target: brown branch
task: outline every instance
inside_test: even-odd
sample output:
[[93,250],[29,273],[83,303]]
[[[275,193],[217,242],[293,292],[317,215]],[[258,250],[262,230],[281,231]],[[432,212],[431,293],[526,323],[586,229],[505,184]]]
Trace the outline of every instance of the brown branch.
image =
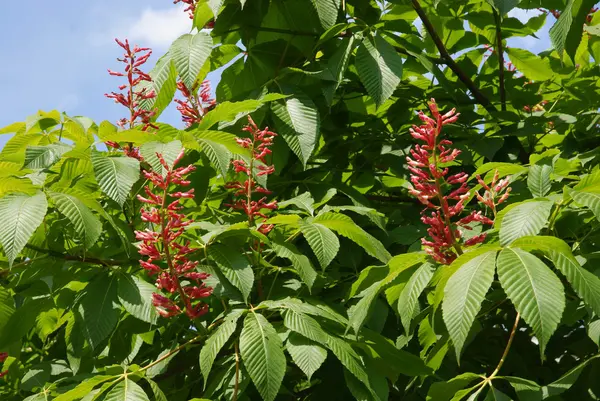
[[27,243],[26,248],[27,248],[36,252],[47,254],[49,256],[70,261],[76,261],[93,264],[97,264],[105,266],[117,266],[126,265],[130,263],[137,263],[137,260],[129,259],[131,260],[97,259],[99,258],[77,256],[73,255],[69,255],[61,252],[48,249],[41,248]]
[[448,66],[470,91],[475,99],[489,112],[497,112],[496,108],[492,105],[490,101],[477,87],[474,83],[460,68],[457,63],[453,60],[431,22],[422,8],[418,0],[412,0],[413,7],[417,13],[435,44],[442,58]]
[[499,64],[499,89],[501,104],[501,110],[506,112],[506,98],[505,81],[504,58],[504,53],[502,37],[501,22],[501,18],[496,9],[492,7],[496,28],[496,52],[498,56]]

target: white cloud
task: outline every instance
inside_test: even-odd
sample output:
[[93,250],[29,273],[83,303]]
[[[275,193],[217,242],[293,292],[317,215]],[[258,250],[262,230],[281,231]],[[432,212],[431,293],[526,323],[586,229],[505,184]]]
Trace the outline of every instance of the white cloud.
[[186,13],[179,7],[171,7],[167,9],[157,10],[151,8],[144,10],[138,20],[131,24],[127,31],[127,34],[123,36],[128,38],[132,41],[144,46],[157,47],[166,48],[176,39],[183,34],[190,31],[191,25],[191,21]]
[[182,7],[170,6],[169,8],[159,9],[148,7],[141,12],[137,11],[135,15],[121,15],[120,17],[105,17],[111,20],[108,24],[108,28],[100,31],[92,32],[89,38],[92,45],[102,47],[108,45],[112,46],[114,43],[112,38],[130,39],[129,41],[144,47],[150,47],[154,49],[166,50],[174,40],[183,34],[190,32],[192,26],[192,22],[184,11]]

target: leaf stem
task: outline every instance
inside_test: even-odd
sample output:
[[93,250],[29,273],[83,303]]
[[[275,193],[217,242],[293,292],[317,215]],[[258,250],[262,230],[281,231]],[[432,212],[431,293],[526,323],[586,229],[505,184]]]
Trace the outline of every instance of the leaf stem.
[[235,378],[234,391],[232,397],[232,401],[237,401],[238,396],[239,386],[240,360],[238,343],[237,340],[234,344],[235,354],[235,361],[236,365]]
[[520,318],[520,313],[517,313],[514,324],[509,337],[507,344],[499,362],[497,366],[490,376],[486,378],[486,382],[491,382],[495,377],[498,373],[503,365],[512,345],[515,335],[517,331],[518,325]]
[[448,66],[470,91],[474,98],[489,112],[497,112],[496,108],[491,103],[489,99],[485,96],[468,76],[462,71],[458,65],[452,58],[425,12],[421,6],[418,0],[412,0],[412,5],[435,44],[442,58]]

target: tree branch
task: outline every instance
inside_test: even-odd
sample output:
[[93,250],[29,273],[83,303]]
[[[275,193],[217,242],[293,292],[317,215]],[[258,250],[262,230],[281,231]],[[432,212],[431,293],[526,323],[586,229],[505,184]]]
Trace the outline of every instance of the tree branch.
[[118,266],[125,265],[131,263],[137,263],[138,261],[132,259],[126,260],[101,259],[90,257],[84,257],[65,254],[64,253],[48,249],[40,248],[34,245],[28,244],[25,247],[36,252],[43,253],[52,257],[53,257],[70,261],[76,261],[93,264],[97,264],[105,266]]
[[498,56],[499,64],[499,89],[501,104],[501,110],[506,112],[506,98],[505,81],[504,58],[504,52],[502,39],[501,22],[501,18],[496,9],[492,7],[496,28],[496,52]]
[[418,0],[412,0],[413,7],[422,21],[425,27],[435,44],[442,58],[448,66],[470,91],[475,99],[489,112],[493,112],[497,111],[490,101],[479,89],[469,77],[462,71],[458,65],[452,58],[445,47],[441,39],[435,30],[434,26],[428,18],[421,6]]

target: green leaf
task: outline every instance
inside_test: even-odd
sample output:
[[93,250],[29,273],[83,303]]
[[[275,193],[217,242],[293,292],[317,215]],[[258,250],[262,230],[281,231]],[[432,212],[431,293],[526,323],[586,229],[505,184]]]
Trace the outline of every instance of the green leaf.
[[317,273],[311,263],[307,256],[303,255],[294,245],[283,241],[279,241],[275,240],[272,244],[273,249],[278,257],[286,258],[292,262],[292,265],[302,280],[307,286],[310,292],[317,277]]
[[199,32],[195,34],[187,34],[183,35],[173,42],[169,51],[172,56],[172,60],[178,73],[186,87],[191,90],[197,80],[201,80],[205,77],[199,76],[200,71],[210,55],[212,49],[213,41],[210,35],[204,32]]
[[591,186],[581,190],[574,190],[568,191],[573,200],[578,203],[589,208],[594,214],[599,221],[600,219],[600,184],[595,186]]
[[54,192],[49,192],[50,197],[55,203],[59,211],[69,219],[74,226],[75,230],[80,236],[84,243],[86,248],[90,248],[95,244],[102,232],[102,225],[100,221],[84,203],[76,197],[62,193]]
[[300,227],[301,232],[315,254],[323,271],[329,265],[338,253],[340,245],[337,237],[329,228],[317,223],[302,223]]
[[550,177],[553,171],[552,166],[544,164],[542,165],[532,165],[529,170],[528,178],[527,183],[530,191],[534,197],[543,197],[548,194],[551,188],[551,182]]
[[474,373],[463,373],[445,382],[441,382],[433,383],[430,388],[426,400],[429,401],[450,401],[459,390],[463,389],[476,380],[480,380],[481,376]]
[[156,97],[140,101],[140,108],[147,110],[153,110],[155,114],[151,117],[154,122],[162,113],[171,102],[177,89],[176,85],[177,71],[172,60],[171,52],[167,52],[157,61],[155,66],[149,72],[152,82],[142,81],[139,90],[145,87],[149,90],[154,90]]
[[48,168],[60,160],[61,156],[72,149],[72,147],[60,142],[44,146],[28,146],[26,150],[24,168],[31,169],[43,169]]
[[197,139],[201,149],[216,168],[221,172],[223,176],[226,176],[229,168],[232,156],[231,152],[223,145],[212,140],[201,138]]
[[221,244],[213,244],[208,249],[210,256],[217,264],[223,274],[232,285],[239,289],[245,301],[247,301],[253,286],[254,280],[254,273],[251,265],[246,257],[238,252],[232,250]]
[[411,322],[416,312],[418,312],[419,303],[418,298],[429,283],[434,273],[435,267],[432,263],[426,262],[415,271],[406,284],[402,291],[398,300],[398,311],[406,334],[409,335]]
[[104,399],[104,401],[150,401],[148,397],[142,388],[137,384],[133,381],[128,378],[126,378],[120,382],[108,393]]
[[77,400],[82,398],[92,391],[97,385],[108,382],[116,377],[109,375],[98,375],[90,378],[80,383],[74,388],[64,393],[57,396],[53,401],[72,401]]
[[364,291],[362,293],[362,297],[357,304],[351,307],[348,311],[350,326],[353,328],[354,332],[358,334],[365,321],[369,316],[375,300],[384,286],[384,280],[375,282]]
[[455,349],[459,361],[462,349],[477,314],[481,310],[481,305],[493,281],[496,263],[496,251],[491,251],[476,257],[464,264],[449,278],[444,290],[444,298],[442,308],[444,321]]
[[552,79],[556,75],[552,69],[548,59],[544,59],[532,53],[527,50],[510,47],[505,49],[510,58],[510,60],[519,71],[529,79],[537,81],[543,81]]
[[377,396],[368,384],[369,382],[369,377],[364,366],[362,365],[360,357],[346,340],[331,336],[328,337],[327,348],[330,349],[333,353],[347,370],[366,386],[368,386],[370,393],[378,400]]
[[328,336],[323,330],[317,321],[301,311],[287,310],[283,313],[284,319],[284,326],[297,333],[307,338],[320,344],[326,344]]
[[505,15],[519,4],[521,0],[486,0],[497,9],[501,15]]
[[118,323],[120,312],[118,305],[117,286],[117,281],[116,277],[103,274],[88,285],[77,309],[78,314],[77,318],[81,318],[81,328],[91,347],[95,348],[105,339],[110,335]]
[[595,5],[596,0],[569,0],[566,6],[562,11],[560,16],[549,32],[551,41],[561,58],[565,50],[572,60],[575,60],[575,55],[582,37],[583,27],[590,9]]
[[287,97],[284,95],[272,93],[267,95],[261,99],[249,99],[237,102],[230,102],[228,101],[220,103],[213,109],[204,115],[198,126],[198,130],[207,130],[211,128],[216,124],[236,121],[241,118],[257,110],[267,102]]
[[547,343],[557,327],[562,315],[565,305],[564,289],[558,277],[541,261],[533,255],[520,249],[509,248],[501,251],[497,261],[497,269],[500,282],[507,295],[523,318],[532,329],[539,341],[541,351],[543,355]]
[[305,373],[310,382],[312,376],[320,367],[325,361],[327,357],[327,350],[317,343],[306,338],[298,333],[292,332],[289,336],[286,344],[286,348],[295,364]]
[[240,310],[233,312],[225,318],[223,322],[211,336],[210,336],[201,350],[199,358],[201,372],[204,377],[204,386],[206,389],[206,384],[215,359],[219,352],[235,331],[237,327],[237,321],[242,314]]
[[394,92],[401,80],[402,76],[402,59],[392,46],[384,39],[379,36],[372,38],[368,37],[364,39],[357,52],[356,59],[356,66],[358,73],[360,79],[369,94],[375,102],[377,107],[380,107]]
[[583,299],[585,303],[591,307],[596,314],[600,316],[600,278],[584,268],[580,264],[573,255],[570,248],[566,242],[559,238],[547,236],[537,236],[533,237],[523,237],[514,242],[513,246],[529,251],[535,250],[540,251],[550,258],[556,267],[567,279],[577,294]]
[[15,312],[10,315],[0,334],[0,349],[5,349],[9,346],[21,340],[34,326],[36,322],[37,315],[52,308],[54,304],[50,298],[44,297],[28,301],[15,310]]
[[98,152],[92,152],[92,162],[96,179],[102,191],[121,206],[123,205],[134,183],[139,179],[140,173],[140,166],[139,161],[133,158],[124,156],[120,157],[106,157]]
[[353,241],[363,248],[367,253],[384,263],[387,263],[391,258],[391,256],[380,241],[366,232],[360,227],[349,217],[342,214],[330,213],[325,213],[314,218],[314,223],[318,223]]
[[340,6],[340,0],[311,0],[311,1],[317,12],[321,25],[324,29],[328,29],[335,24]]
[[276,102],[272,102],[272,109],[274,113],[275,122],[279,132],[293,152],[295,153],[305,166],[313,152],[317,143],[320,130],[320,119],[319,112],[313,101],[305,94],[298,89],[294,89],[290,92],[293,93],[292,97]]
[[173,164],[183,149],[181,141],[177,140],[168,143],[152,142],[145,143],[140,146],[140,153],[145,161],[149,163],[152,167],[153,171],[160,172],[164,177],[167,171],[161,163],[157,155],[159,153],[169,167],[173,167]]
[[265,401],[272,401],[276,398],[284,377],[286,368],[286,358],[284,353],[281,339],[273,327],[263,315],[253,312],[247,315],[244,321],[244,325],[240,337],[240,351],[244,365],[257,390]]
[[42,223],[46,214],[48,205],[46,197],[43,193],[39,193],[33,196],[21,194],[10,194],[0,199],[0,220],[2,223],[0,226],[0,243],[1,243],[10,266],[25,246],[34,232]]
[[152,294],[156,291],[156,287],[136,276],[127,274],[119,275],[118,286],[118,297],[121,304],[127,312],[138,319],[151,324],[156,324],[158,317],[155,307],[152,304]]
[[526,202],[518,204],[507,212],[502,220],[502,224],[500,230],[500,241],[502,245],[509,245],[518,238],[525,236],[538,234],[540,230],[544,227],[548,220],[553,204],[551,201],[535,201],[531,202]]

